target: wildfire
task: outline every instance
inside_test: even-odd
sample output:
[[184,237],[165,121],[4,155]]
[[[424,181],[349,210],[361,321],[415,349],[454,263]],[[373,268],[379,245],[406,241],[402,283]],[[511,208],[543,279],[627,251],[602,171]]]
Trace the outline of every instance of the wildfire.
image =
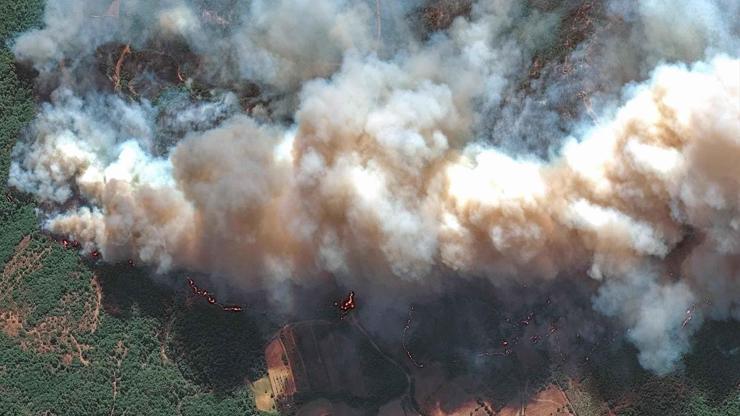
[[682,328],[685,328],[688,324],[693,318],[693,313],[695,309],[696,305],[692,305],[689,309],[686,310],[686,314],[685,318],[682,323]]
[[213,305],[217,305],[222,308],[223,311],[228,312],[240,312],[243,310],[242,306],[236,305],[225,305],[218,302],[214,295],[210,293],[206,290],[201,288],[197,285],[193,279],[187,277],[187,283],[191,290],[192,294],[196,295],[205,299],[208,303]]
[[76,249],[80,248],[81,244],[78,241],[74,240],[62,239],[60,242],[65,249]]
[[[499,346],[490,350],[479,352],[477,356],[508,356],[518,348],[519,343],[528,339],[531,344],[539,344],[546,341],[551,337],[557,337],[562,323],[560,317],[556,317],[549,321],[546,328],[539,325],[533,325],[538,323],[536,316],[542,311],[539,309],[529,311],[524,318],[519,318],[506,316],[502,319],[513,333],[510,333],[508,338],[502,339]],[[544,302],[543,308],[549,308],[553,303],[552,298],[547,297]]]
[[704,305],[704,306],[708,306],[711,304],[711,300],[708,298],[702,301],[701,304],[694,304],[689,308],[687,309],[685,313],[685,317],[682,323],[682,328],[685,328],[693,318],[696,307]]
[[340,317],[342,320],[346,316],[353,310],[356,308],[355,295],[354,291],[350,291],[347,297],[343,300],[334,302],[334,306],[339,309],[340,313]]
[[521,326],[527,326],[533,321],[534,317],[534,312],[530,312],[525,319],[524,319],[519,322]]
[[406,334],[410,328],[413,317],[414,308],[412,305],[409,310],[408,318],[402,332],[402,336],[401,340],[402,342],[402,346],[407,356],[412,363],[418,368],[422,368],[424,367],[423,363],[418,363],[409,349],[408,349],[406,341]]
[[500,356],[504,357],[510,355],[512,351],[511,346],[510,348],[511,343],[507,339],[503,339],[500,344],[504,351],[484,351],[477,354],[480,356]]

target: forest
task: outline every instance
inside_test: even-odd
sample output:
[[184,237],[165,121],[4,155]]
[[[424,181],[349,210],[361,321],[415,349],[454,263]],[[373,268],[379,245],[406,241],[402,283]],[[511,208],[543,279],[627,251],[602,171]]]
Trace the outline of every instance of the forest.
[[[12,149],[22,130],[33,118],[37,104],[33,91],[33,75],[17,65],[8,46],[15,34],[40,25],[44,0],[0,0],[0,189],[0,361],[0,415],[191,415],[195,416],[258,415],[249,384],[265,375],[264,346],[272,330],[250,313],[226,313],[198,299],[189,298],[185,279],[151,278],[149,270],[127,264],[104,265],[40,231],[34,200],[6,186]],[[692,349],[677,372],[665,377],[654,376],[639,367],[634,349],[625,347],[609,353],[608,366],[585,366],[579,389],[591,399],[574,400],[578,416],[604,414],[605,408],[594,403],[606,403],[614,413],[627,416],[662,415],[740,415],[740,351],[730,347],[740,345],[740,322],[710,322],[694,337]]]
[[11,150],[21,131],[34,115],[33,77],[17,67],[8,45],[14,34],[39,25],[43,10],[43,0],[1,0],[0,5],[0,119],[0,182],[2,189],[0,200],[0,350],[0,415],[240,415],[257,415],[247,381],[263,375],[262,335],[247,315],[218,313],[202,304],[186,305],[185,287],[180,291],[153,282],[144,271],[127,265],[99,266],[40,231],[32,200],[6,187]]

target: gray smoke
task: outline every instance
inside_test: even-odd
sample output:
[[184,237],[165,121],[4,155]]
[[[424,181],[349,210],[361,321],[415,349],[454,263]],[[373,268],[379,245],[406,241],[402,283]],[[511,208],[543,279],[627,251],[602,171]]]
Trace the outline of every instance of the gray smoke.
[[[57,2],[47,7],[44,28],[20,35],[13,46],[18,59],[32,64],[44,77],[67,71],[89,71],[89,56],[110,41],[146,49],[162,39],[184,43],[200,60],[183,84],[191,87],[196,80],[224,87],[252,83],[278,97],[272,116],[241,110],[238,94],[215,89],[204,101],[125,99],[120,94],[65,76],[15,149],[9,184],[44,201],[44,229],[82,241],[85,250],[99,249],[106,261],[133,259],[165,271],[181,268],[220,276],[245,289],[276,286],[278,281],[316,282],[329,272],[347,284],[395,288],[433,286],[453,276],[483,276],[495,282],[516,279],[556,279],[587,268],[584,284],[599,283],[593,308],[621,323],[640,352],[640,363],[659,374],[673,369],[705,315],[715,318],[738,317],[737,237],[740,183],[735,161],[740,155],[740,65],[735,1],[600,2],[600,24],[567,20],[578,11],[576,1],[543,8],[512,0],[474,3],[470,15],[456,18],[446,30],[419,37],[406,19],[418,4],[375,9],[375,1],[241,1],[224,10],[212,10],[193,1],[121,2],[117,18],[110,16],[109,2]],[[582,25],[589,36],[556,57],[544,56],[564,42],[563,21]],[[689,229],[704,236],[703,242],[686,255],[674,254],[690,236]],[[528,76],[538,59],[544,60],[538,77]],[[713,299],[708,307],[696,306],[706,297]]]

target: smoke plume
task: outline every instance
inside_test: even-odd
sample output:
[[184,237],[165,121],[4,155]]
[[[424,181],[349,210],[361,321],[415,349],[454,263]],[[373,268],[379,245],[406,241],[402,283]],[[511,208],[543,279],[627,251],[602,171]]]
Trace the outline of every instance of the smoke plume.
[[[155,39],[176,39],[201,58],[191,77],[225,89],[252,81],[277,97],[269,115],[242,110],[233,92],[163,110],[156,97],[124,98],[121,93],[63,76],[14,151],[9,183],[41,201],[44,229],[76,239],[111,263],[128,259],[154,266],[160,273],[182,268],[220,276],[245,289],[271,286],[276,281],[312,282],[329,273],[347,284],[426,287],[459,276],[481,276],[495,281],[570,278],[599,281],[593,300],[595,310],[620,322],[639,351],[640,364],[658,373],[670,372],[689,346],[690,335],[705,317],[740,319],[740,165],[740,70],[737,1],[604,1],[601,19],[608,23],[564,55],[566,60],[544,66],[538,79],[526,80],[533,60],[559,43],[560,22],[575,6],[542,7],[508,0],[474,3],[469,16],[458,16],[447,29],[422,38],[403,22],[416,5],[375,11],[375,2],[335,0],[238,1],[229,13],[208,9],[194,1],[123,1],[114,27],[88,15],[97,7],[105,15],[108,2],[49,2],[43,28],[20,35],[12,46],[18,59],[32,64],[44,78],[66,71],[89,71],[87,58],[105,43],[120,42],[142,50]],[[585,88],[591,92],[591,106],[570,101],[570,117],[559,107]],[[563,64],[584,65],[577,81],[563,71]],[[701,241],[684,254],[680,249],[696,238]],[[684,324],[687,313],[698,316]]]

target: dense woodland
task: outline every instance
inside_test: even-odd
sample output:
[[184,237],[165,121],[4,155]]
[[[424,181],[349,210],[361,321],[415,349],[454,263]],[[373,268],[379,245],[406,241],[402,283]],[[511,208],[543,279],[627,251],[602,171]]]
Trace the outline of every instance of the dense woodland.
[[[6,188],[10,152],[22,128],[33,118],[35,105],[30,76],[19,71],[7,46],[14,34],[39,24],[43,7],[43,0],[0,0],[0,190],[0,341],[0,415],[257,415],[247,382],[264,376],[263,349],[267,335],[249,313],[227,314],[200,302],[187,301],[186,288],[154,282],[145,270],[127,265],[102,265],[85,258],[39,231],[33,200]],[[633,349],[618,350],[608,361],[614,365],[589,367],[579,385],[590,399],[574,400],[579,415],[602,414],[604,407],[594,403],[606,402],[619,415],[740,415],[740,325],[736,322],[708,323],[694,338],[694,348],[684,361],[684,368],[675,374],[661,379],[639,369]]]
[[244,415],[257,414],[246,380],[261,376],[264,372],[262,353],[263,338],[250,318],[243,314],[224,314],[198,304],[186,306],[184,292],[154,283],[144,271],[127,266],[98,266],[39,231],[33,201],[6,188],[10,153],[21,130],[33,117],[35,104],[32,94],[32,79],[17,67],[7,45],[14,34],[39,24],[43,9],[42,0],[1,0],[0,5],[0,117],[0,181],[2,192],[0,199],[0,325],[0,415]]

